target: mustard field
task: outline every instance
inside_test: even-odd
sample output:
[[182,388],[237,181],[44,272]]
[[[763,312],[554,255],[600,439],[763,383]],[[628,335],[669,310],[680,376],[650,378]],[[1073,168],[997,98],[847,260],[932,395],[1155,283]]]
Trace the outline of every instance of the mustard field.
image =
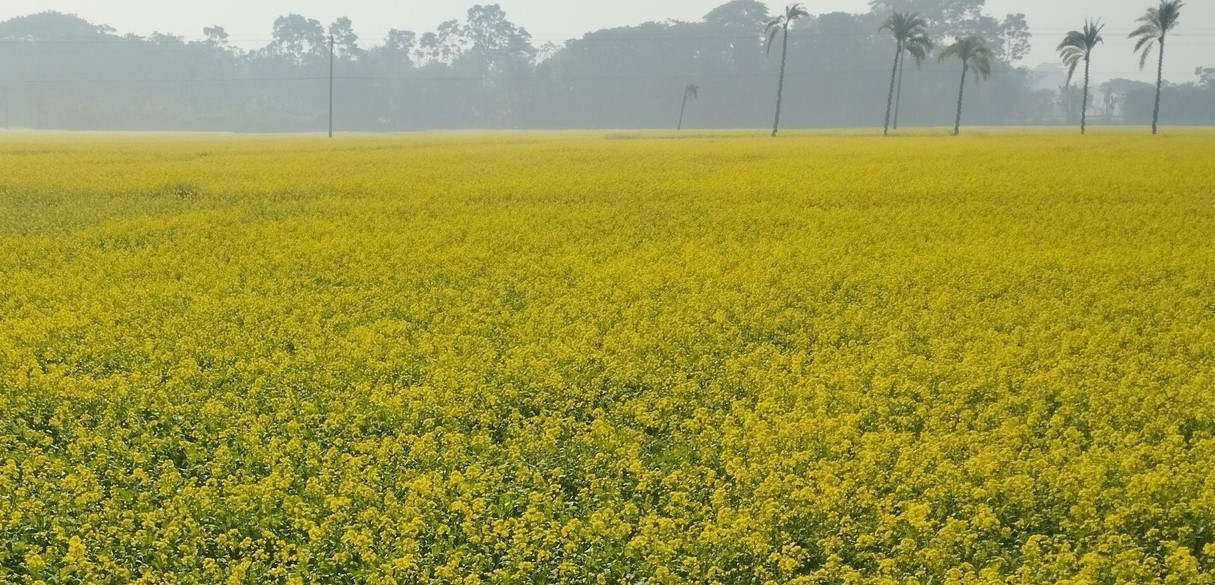
[[1215,573],[1215,131],[1181,130],[1153,139],[1141,132],[988,130],[953,139],[935,132],[887,139],[851,133],[794,133],[777,140],[732,133],[463,134],[347,138],[0,134],[0,583],[25,584],[785,584],[1211,584]]

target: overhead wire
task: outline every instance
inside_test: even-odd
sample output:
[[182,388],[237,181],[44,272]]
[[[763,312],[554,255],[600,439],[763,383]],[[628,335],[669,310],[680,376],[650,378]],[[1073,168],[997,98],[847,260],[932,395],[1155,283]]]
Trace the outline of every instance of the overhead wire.
[[[228,84],[261,83],[324,82],[329,81],[329,76],[282,76],[272,77],[188,78],[68,79],[18,79],[0,80],[0,85],[141,85],[164,84]],[[509,83],[569,83],[603,81],[690,81],[712,79],[762,79],[776,76],[775,72],[735,73],[669,75],[630,75],[556,76],[539,79],[518,78],[509,80]],[[411,82],[477,82],[486,80],[481,76],[403,76],[349,75],[333,77],[334,81]],[[787,72],[785,77],[794,79],[838,75],[864,75],[888,73],[888,69],[874,68],[870,69],[845,69]],[[1092,71],[1093,75],[1133,75],[1141,72],[1135,71]],[[939,69],[919,72],[930,75],[957,76],[956,71]],[[1166,71],[1166,75],[1192,75],[1194,72]]]

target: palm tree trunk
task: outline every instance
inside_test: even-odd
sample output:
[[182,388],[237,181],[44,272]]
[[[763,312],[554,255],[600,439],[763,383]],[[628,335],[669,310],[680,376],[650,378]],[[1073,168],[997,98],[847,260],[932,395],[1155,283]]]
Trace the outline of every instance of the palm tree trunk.
[[899,74],[895,100],[894,118],[893,119],[892,129],[897,131],[899,127],[899,118],[901,102],[901,91],[905,69],[905,60],[906,58],[905,53],[900,55],[899,62]]
[[1158,76],[1156,86],[1155,102],[1153,115],[1152,130],[1153,135],[1156,135],[1158,131],[1158,123],[1160,107],[1163,76],[1163,67],[1165,44],[1165,38],[1163,34],[1160,39],[1158,70]]
[[682,130],[682,124],[684,119],[684,115],[686,110],[686,105],[688,96],[686,90],[682,102],[678,125],[677,127],[677,131]]
[[1083,136],[1086,133],[1087,111],[1090,79],[1090,68],[1091,56],[1086,54],[1085,63],[1085,77],[1084,88],[1082,98],[1081,132]]
[[890,126],[893,102],[898,70],[898,66],[902,50],[902,46],[899,42],[896,47],[896,51],[893,64],[889,91],[883,135],[888,137]]
[[780,121],[786,65],[788,42],[788,30],[789,26],[787,21],[784,26],[782,45],[782,54],[780,72],[779,76],[778,91],[774,124],[772,134],[773,137],[777,136]]
[[960,135],[960,125],[961,121],[965,84],[968,71],[968,65],[964,62],[963,70],[962,74],[957,105],[957,111],[955,123],[954,136]]

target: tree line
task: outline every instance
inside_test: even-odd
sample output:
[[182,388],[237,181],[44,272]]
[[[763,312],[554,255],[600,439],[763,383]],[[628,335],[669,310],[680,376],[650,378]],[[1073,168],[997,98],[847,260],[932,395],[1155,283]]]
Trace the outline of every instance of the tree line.
[[[878,30],[890,32],[895,42],[895,52],[887,98],[884,135],[889,136],[892,110],[901,93],[899,72],[907,54],[913,56],[920,65],[935,45],[929,33],[929,20],[919,13],[895,11]],[[1139,66],[1142,71],[1154,51],[1158,56],[1157,77],[1151,127],[1153,135],[1158,132],[1164,65],[1164,48],[1168,35],[1179,23],[1183,0],[1160,0],[1159,6],[1150,8],[1138,20],[1139,27],[1130,33],[1129,38],[1136,40],[1135,50],[1140,56]],[[960,132],[967,76],[973,72],[976,80],[990,78],[995,53],[981,34],[957,36],[953,43],[943,48],[939,55],[941,61],[957,58],[962,66],[953,133],[956,137]],[[1069,31],[1057,48],[1063,62],[1068,68],[1067,85],[1071,82],[1079,63],[1085,65],[1080,127],[1082,134],[1086,133],[1091,61],[1093,50],[1104,41],[1101,33],[1105,26],[1098,21],[1087,20],[1082,30]],[[788,48],[787,42],[790,24],[797,19],[810,16],[801,3],[787,5],[784,13],[769,21],[767,27],[769,52],[776,35],[781,34],[783,41],[773,137],[778,134]]]
[[[1163,80],[1165,43],[1170,32],[1179,25],[1181,12],[1185,3],[1181,0],[1161,0],[1158,7],[1149,8],[1137,21],[1140,26],[1130,33],[1129,38],[1136,40],[1135,51],[1140,56],[1139,69],[1143,69],[1154,52],[1158,55],[1157,73],[1152,118],[1152,133],[1157,135],[1158,131]],[[1082,135],[1086,132],[1089,98],[1090,70],[1093,51],[1105,41],[1102,35],[1105,26],[1099,21],[1086,20],[1083,29],[1069,31],[1057,48],[1064,63],[1068,68],[1067,84],[1071,82],[1079,65],[1083,62],[1084,72],[1080,127]],[[1201,77],[1205,72],[1201,69],[1197,73]],[[1209,77],[1205,83],[1211,84]]]
[[[350,18],[340,18],[327,25],[297,13],[276,18],[268,38],[234,39],[221,25],[206,27],[196,39],[160,33],[140,37],[60,13],[48,12],[0,22],[0,102],[5,126],[49,128],[274,131],[324,130],[332,102],[336,126],[343,131],[390,131],[479,128],[755,128],[771,121],[774,133],[781,127],[884,127],[886,134],[902,125],[960,127],[963,97],[968,122],[980,124],[1053,124],[1073,120],[1073,111],[1087,127],[1092,95],[1074,88],[1044,89],[1022,62],[1033,38],[1023,15],[991,16],[982,0],[871,0],[867,14],[812,14],[797,4],[774,16],[757,0],[731,0],[694,22],[655,22],[596,31],[573,40],[536,39],[497,5],[474,5],[464,19],[445,22],[429,33],[390,28],[374,43],[363,42]],[[1147,84],[1116,79],[1101,87],[1105,97],[1099,112],[1107,123],[1214,124],[1215,70],[1203,69],[1192,82]],[[989,82],[971,89],[957,81],[959,61],[963,78],[987,78]],[[1140,48],[1162,47],[1168,29]],[[1080,48],[1082,58],[1067,63],[1087,63],[1093,50]],[[1169,107],[1156,110],[1153,89]],[[906,69],[908,56],[917,65],[912,76]],[[775,88],[778,107],[774,118],[771,98]],[[957,92],[958,102],[943,97]]]

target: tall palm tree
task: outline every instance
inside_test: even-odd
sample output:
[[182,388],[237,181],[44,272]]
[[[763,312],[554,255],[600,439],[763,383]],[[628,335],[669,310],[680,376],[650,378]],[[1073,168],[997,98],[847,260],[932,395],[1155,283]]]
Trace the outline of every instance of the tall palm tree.
[[963,66],[957,106],[957,114],[954,131],[956,137],[960,132],[960,128],[965,84],[968,73],[972,70],[980,77],[984,79],[990,77],[993,53],[980,36],[969,36],[955,39],[955,43],[944,49],[939,56],[939,60],[943,61],[950,58],[959,58],[962,62]]
[[934,47],[934,43],[926,33],[909,37],[904,45],[904,54],[899,60],[899,75],[895,98],[894,115],[892,129],[898,131],[899,125],[901,98],[901,91],[904,77],[906,56],[910,55],[915,59],[917,68],[921,67],[922,63],[929,55]]
[[1057,48],[1064,64],[1068,66],[1068,75],[1067,82],[1069,86],[1079,64],[1084,62],[1084,85],[1081,104],[1081,131],[1082,135],[1086,133],[1086,128],[1090,75],[1091,55],[1097,45],[1103,43],[1101,32],[1105,26],[1098,21],[1094,22],[1086,20],[1084,28],[1080,31],[1075,30],[1068,32],[1065,38]]
[[931,43],[926,34],[927,20],[918,13],[909,13],[895,12],[880,27],[879,32],[888,30],[893,35],[896,42],[896,50],[891,75],[883,136],[889,135],[894,98],[900,63],[903,59],[904,52],[908,51],[908,42],[914,40],[917,49],[926,42],[930,49]]
[[767,54],[770,55],[772,44],[777,34],[783,33],[781,62],[775,118],[772,134],[773,138],[777,135],[779,127],[788,49],[788,33],[790,26],[796,19],[810,16],[801,3],[795,3],[787,6],[783,14],[773,19],[766,25],[767,43]]
[[694,84],[688,84],[685,89],[677,130],[682,130],[682,126],[687,103],[689,99],[698,99],[699,87]]
[[1158,71],[1152,127],[1153,134],[1157,134],[1163,76],[1164,49],[1167,34],[1178,25],[1181,9],[1186,3],[1181,0],[1161,0],[1159,7],[1148,9],[1144,16],[1136,20],[1142,25],[1127,37],[1138,40],[1134,49],[1140,56],[1140,70],[1144,68],[1156,45],[1159,45]]

